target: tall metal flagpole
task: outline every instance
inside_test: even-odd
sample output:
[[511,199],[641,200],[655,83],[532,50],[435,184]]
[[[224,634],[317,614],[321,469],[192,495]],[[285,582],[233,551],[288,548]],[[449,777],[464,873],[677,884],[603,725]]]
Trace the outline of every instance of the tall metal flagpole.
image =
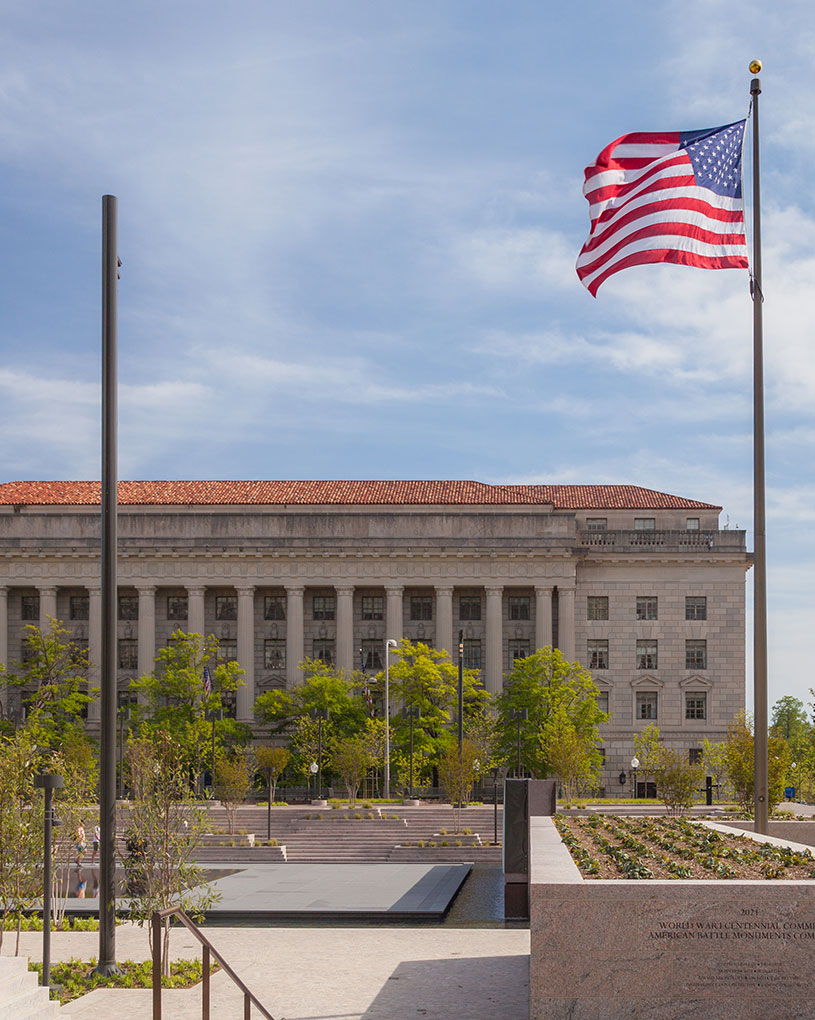
[[[751,290],[753,302],[754,360],[754,715],[755,730],[754,751],[754,796],[755,832],[766,834],[768,830],[769,797],[768,782],[767,635],[766,578],[765,464],[764,449],[763,324],[763,307],[760,208],[759,112],[760,79],[756,77],[751,80],[753,152],[753,249]],[[749,68],[754,75],[761,71],[761,61],[752,61]]]
[[117,289],[118,273],[117,234],[117,198],[106,194],[102,200],[102,430],[101,551],[101,677],[100,816],[99,947],[97,972],[107,976],[119,972],[115,955],[115,838],[116,816],[116,666],[117,536]]

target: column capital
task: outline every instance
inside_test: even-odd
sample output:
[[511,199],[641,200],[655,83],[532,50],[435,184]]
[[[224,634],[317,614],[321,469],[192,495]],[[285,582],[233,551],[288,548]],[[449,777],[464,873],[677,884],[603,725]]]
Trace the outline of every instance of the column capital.
[[0,585],[0,598],[6,597],[9,590],[9,586],[5,585]]
[[485,585],[484,589],[488,597],[494,597],[502,595],[504,588],[502,585]]
[[194,597],[204,597],[206,590],[206,586],[190,585],[184,585],[188,595]]
[[88,593],[89,597],[97,598],[101,598],[101,585],[85,585],[86,589]]
[[552,595],[554,586],[551,584],[544,584],[540,585],[535,585],[534,589],[536,596],[541,596]]
[[138,595],[141,597],[154,596],[157,590],[157,586],[153,584],[137,584],[135,585]]
[[387,594],[394,596],[402,596],[404,592],[404,585],[385,585],[384,587]]
[[56,597],[57,593],[57,586],[45,585],[38,585],[37,590],[40,596],[51,597]]
[[452,596],[454,590],[454,586],[442,585],[435,585],[435,592],[437,596],[442,595],[448,596]]
[[335,591],[337,596],[344,596],[346,597],[353,596],[355,590],[354,586],[342,585],[335,585]]
[[573,596],[576,591],[576,585],[562,585],[558,584],[558,594],[569,596]]
[[236,584],[236,591],[238,596],[246,597],[253,596],[256,590],[256,586],[252,585],[245,585],[237,586]]
[[287,585],[285,588],[286,594],[291,597],[297,598],[301,598],[304,596],[305,588],[304,586],[296,585],[291,586]]

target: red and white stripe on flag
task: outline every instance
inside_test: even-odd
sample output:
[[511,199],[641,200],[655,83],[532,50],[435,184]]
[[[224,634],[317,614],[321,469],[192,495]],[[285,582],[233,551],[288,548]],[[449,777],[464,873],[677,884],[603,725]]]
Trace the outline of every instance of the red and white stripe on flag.
[[577,261],[577,275],[593,296],[608,277],[627,267],[647,263],[666,262],[710,269],[747,268],[748,253],[744,230],[741,182],[741,149],[745,121],[723,127],[690,133],[670,132],[627,133],[608,145],[585,171],[584,193],[590,205],[591,230]]

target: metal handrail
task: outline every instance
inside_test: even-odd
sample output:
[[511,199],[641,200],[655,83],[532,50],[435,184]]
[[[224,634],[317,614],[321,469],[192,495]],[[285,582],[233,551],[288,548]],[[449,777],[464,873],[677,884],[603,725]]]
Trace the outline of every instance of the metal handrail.
[[216,949],[182,908],[176,906],[154,912],[151,919],[152,931],[152,958],[153,1020],[161,1020],[162,1012],[162,986],[161,982],[162,970],[162,921],[171,916],[176,916],[181,922],[202,945],[202,1020],[210,1020],[210,955],[214,958],[243,994],[244,1000],[244,1020],[250,1020],[252,1003],[267,1020],[275,1019],[226,962]]

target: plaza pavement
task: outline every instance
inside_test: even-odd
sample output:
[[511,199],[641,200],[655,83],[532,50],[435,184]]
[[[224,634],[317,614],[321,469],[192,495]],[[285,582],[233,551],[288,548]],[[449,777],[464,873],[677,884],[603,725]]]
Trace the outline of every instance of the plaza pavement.
[[[528,1020],[529,929],[426,927],[343,927],[251,928],[205,927],[205,934],[277,1020]],[[61,1016],[121,1020],[150,1020],[152,991],[99,989],[63,1007]],[[52,961],[95,958],[98,946],[98,933],[71,932],[52,935]],[[212,1020],[243,1020],[242,996],[224,973],[212,976]],[[163,991],[164,1020],[201,1020],[201,988]],[[117,927],[117,959],[149,959],[147,931],[129,923]],[[200,946],[185,929],[172,929],[171,956],[200,958]],[[41,960],[42,933],[30,932],[21,935],[21,952]],[[13,943],[10,939],[3,950],[10,953]]]

